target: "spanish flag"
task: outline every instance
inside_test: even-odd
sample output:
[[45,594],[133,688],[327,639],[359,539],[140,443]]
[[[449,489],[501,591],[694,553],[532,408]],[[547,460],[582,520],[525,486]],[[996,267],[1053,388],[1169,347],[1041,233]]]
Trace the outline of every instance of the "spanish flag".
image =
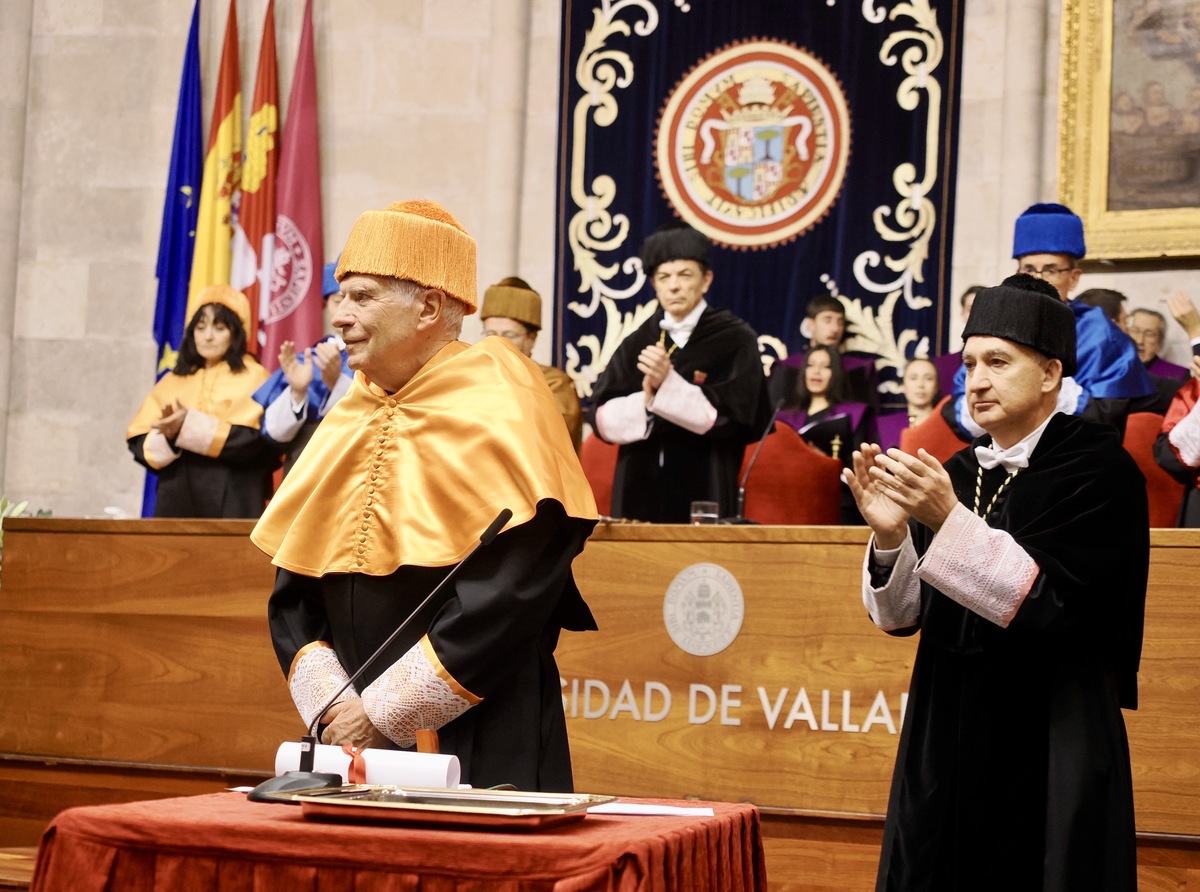
[[252,351],[259,352],[259,317],[264,315],[269,302],[276,207],[276,185],[279,149],[279,103],[274,14],[274,0],[268,0],[241,176],[241,197],[233,233],[231,284],[246,294],[251,306],[251,331],[247,332],[247,342]]
[[230,0],[229,10],[202,182],[187,313],[189,322],[197,307],[194,303],[200,291],[210,284],[230,284],[232,230],[235,196],[240,187],[242,159],[242,117],[236,0]]

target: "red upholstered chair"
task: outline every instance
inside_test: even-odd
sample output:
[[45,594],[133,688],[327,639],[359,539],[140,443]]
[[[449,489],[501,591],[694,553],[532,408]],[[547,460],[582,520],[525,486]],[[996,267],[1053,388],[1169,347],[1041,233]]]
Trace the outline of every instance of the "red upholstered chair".
[[[747,519],[763,524],[816,525],[838,525],[842,482],[840,476],[843,465],[840,460],[829,457],[804,442],[792,428],[781,422],[776,422],[774,432],[766,438],[747,482],[744,514]],[[749,445],[745,453],[739,480],[757,446],[757,442]]]
[[585,474],[593,491],[599,514],[603,516],[611,516],[612,491],[617,458],[618,446],[606,442],[593,433],[582,441],[580,460]]
[[1123,444],[1146,476],[1150,527],[1176,527],[1185,488],[1158,465],[1154,459],[1153,448],[1163,422],[1163,415],[1139,411],[1128,416]]
[[951,397],[947,396],[938,404],[927,418],[916,425],[902,430],[899,448],[903,451],[915,456],[921,447],[943,463],[967,445],[954,433],[941,414],[942,407]]

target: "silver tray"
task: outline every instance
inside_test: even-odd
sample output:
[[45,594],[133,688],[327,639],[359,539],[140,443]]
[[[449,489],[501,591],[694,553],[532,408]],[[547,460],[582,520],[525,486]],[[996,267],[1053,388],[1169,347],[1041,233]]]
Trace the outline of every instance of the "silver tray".
[[348,785],[340,787],[296,793],[290,798],[301,804],[303,817],[320,820],[362,821],[482,829],[526,830],[557,826],[583,819],[591,806],[614,801],[616,796],[530,792],[510,790],[421,788],[384,785]]

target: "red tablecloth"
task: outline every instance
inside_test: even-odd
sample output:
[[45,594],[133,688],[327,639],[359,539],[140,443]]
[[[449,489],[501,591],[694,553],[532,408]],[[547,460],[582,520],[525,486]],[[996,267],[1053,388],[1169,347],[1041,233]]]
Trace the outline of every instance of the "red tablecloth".
[[248,802],[243,794],[229,792],[203,796],[67,809],[52,822],[41,840],[32,892],[152,892],[271,892],[275,890],[323,892],[434,892],[632,890],[693,892],[767,889],[758,811],[749,804],[674,802],[668,804],[713,807],[714,817],[622,816],[590,815],[576,823],[529,832],[497,832],[318,822],[303,818],[297,806]]

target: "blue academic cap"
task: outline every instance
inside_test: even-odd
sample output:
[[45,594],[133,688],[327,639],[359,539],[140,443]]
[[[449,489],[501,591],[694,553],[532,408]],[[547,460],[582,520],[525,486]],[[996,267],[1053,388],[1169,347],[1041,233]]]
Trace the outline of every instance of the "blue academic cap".
[[1015,220],[1013,257],[1018,258],[1028,255],[1041,253],[1062,254],[1078,259],[1084,257],[1086,253],[1082,220],[1067,207],[1054,203],[1039,203],[1029,207]]
[[325,264],[323,271],[323,288],[322,295],[325,297],[339,292],[340,286],[335,276],[338,260]]

